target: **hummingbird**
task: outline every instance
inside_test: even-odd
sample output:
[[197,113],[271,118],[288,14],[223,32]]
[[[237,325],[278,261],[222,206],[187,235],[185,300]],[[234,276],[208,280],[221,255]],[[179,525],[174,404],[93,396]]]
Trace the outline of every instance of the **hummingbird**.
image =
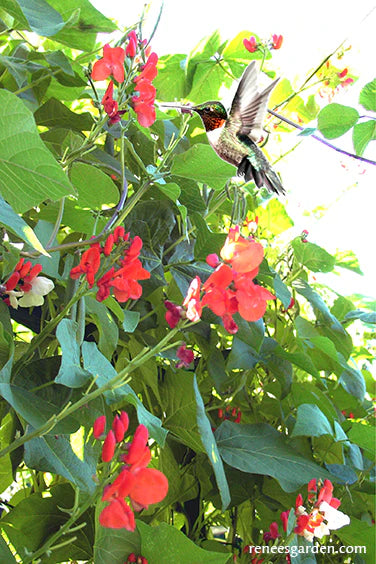
[[265,186],[270,192],[278,194],[286,194],[280,180],[257,143],[261,136],[264,117],[266,112],[268,99],[279,78],[275,80],[260,93],[257,86],[257,70],[255,61],[252,61],[244,71],[237,88],[229,113],[220,101],[209,101],[193,106],[180,106],[169,104],[163,106],[179,108],[186,112],[191,111],[198,113],[206,130],[208,141],[220,158],[237,167],[237,174],[244,177],[246,182],[253,180],[258,188]]

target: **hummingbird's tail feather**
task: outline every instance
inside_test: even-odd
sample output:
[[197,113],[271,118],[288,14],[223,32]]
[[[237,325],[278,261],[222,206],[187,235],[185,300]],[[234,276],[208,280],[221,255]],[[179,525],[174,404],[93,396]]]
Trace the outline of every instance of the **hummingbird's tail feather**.
[[256,144],[251,141],[248,136],[238,135],[239,139],[253,150],[250,155],[245,155],[238,167],[237,174],[244,176],[246,182],[253,180],[258,188],[260,188],[264,186],[271,192],[284,195],[285,191],[279,178],[263,153]]

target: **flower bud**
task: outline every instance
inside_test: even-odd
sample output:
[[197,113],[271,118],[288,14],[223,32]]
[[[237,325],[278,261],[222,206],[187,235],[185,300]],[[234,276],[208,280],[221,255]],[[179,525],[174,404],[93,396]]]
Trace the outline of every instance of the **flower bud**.
[[110,430],[105,439],[103,444],[102,451],[102,461],[105,462],[110,462],[112,459],[114,455],[116,444],[116,440],[114,432]]
[[94,422],[93,427],[93,435],[95,439],[99,439],[103,434],[105,430],[106,424],[106,417],[107,416],[103,415],[97,418]]

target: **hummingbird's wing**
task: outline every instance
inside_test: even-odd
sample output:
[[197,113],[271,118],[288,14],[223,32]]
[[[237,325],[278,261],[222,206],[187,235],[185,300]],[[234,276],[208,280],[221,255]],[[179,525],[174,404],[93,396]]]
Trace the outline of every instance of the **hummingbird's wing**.
[[280,78],[278,78],[274,81],[263,91],[259,92],[257,86],[257,70],[255,61],[252,61],[245,70],[242,76],[233,100],[228,120],[226,127],[236,127],[240,135],[246,135],[255,142],[259,140],[267,107],[267,103],[271,92]]

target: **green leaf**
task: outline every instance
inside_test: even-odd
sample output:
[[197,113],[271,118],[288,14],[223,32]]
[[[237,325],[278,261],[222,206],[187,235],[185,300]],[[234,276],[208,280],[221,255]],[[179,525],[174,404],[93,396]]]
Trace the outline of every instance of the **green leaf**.
[[289,306],[291,302],[291,293],[285,283],[281,280],[280,276],[276,273],[273,280],[273,285],[275,294],[278,300],[279,299],[286,310]]
[[85,305],[87,313],[98,328],[99,335],[98,346],[100,351],[109,359],[111,358],[117,346],[119,337],[119,331],[115,321],[109,310],[104,302],[99,302],[93,297],[89,295],[85,297]]
[[80,163],[74,163],[70,172],[70,179],[78,194],[77,204],[81,207],[88,208],[92,210],[97,209],[101,209],[104,204],[111,206],[116,205],[119,199],[119,192],[116,186],[109,176],[100,170],[91,165]]
[[227,370],[240,370],[238,369],[248,370],[254,368],[261,358],[254,348],[246,343],[242,340],[236,336],[235,336],[232,343],[231,351],[228,357],[226,365]]
[[170,431],[182,444],[186,445],[196,452],[205,452],[200,435],[198,431],[196,423],[197,415],[197,404],[193,386],[193,375],[189,372],[182,370],[175,373],[169,371],[163,382],[160,382],[160,395],[163,401],[163,410],[165,414],[164,427]]
[[356,309],[358,310],[353,310],[349,312],[345,315],[344,320],[352,320],[359,319],[365,323],[374,324],[376,324],[376,312],[364,310]]
[[207,256],[212,253],[219,253],[220,248],[223,246],[226,236],[220,233],[215,233],[210,230],[205,220],[200,213],[194,212],[191,216],[196,227],[196,232],[197,236],[194,249],[194,253],[196,260],[205,260]]
[[225,68],[229,66],[223,61],[219,65],[219,62],[211,60],[207,60],[201,62],[196,65],[193,77],[192,88],[188,95],[187,94],[188,99],[195,103],[200,103],[217,98],[219,90],[224,82],[228,86],[232,81],[230,76],[224,72],[223,65]]
[[339,268],[344,268],[357,273],[363,276],[363,273],[360,267],[359,261],[355,254],[351,251],[343,251],[335,253],[335,265],[341,267]]
[[161,192],[174,202],[176,202],[179,198],[181,191],[180,187],[175,183],[168,183],[164,184],[158,183],[156,185],[160,191]]
[[373,458],[374,454],[375,442],[375,427],[364,423],[352,421],[350,431],[348,432],[348,436],[351,441],[359,446],[366,451],[367,455]]
[[[142,553],[140,541],[140,535],[138,531],[128,531],[125,529],[115,529],[99,526],[95,527],[94,560],[95,564],[124,564],[126,556],[132,553],[137,555]],[[105,505],[102,503],[96,503],[96,522],[98,522],[99,514]]]
[[[34,438],[25,443],[25,452],[24,457],[26,465],[39,471],[55,473],[64,477],[78,487],[81,491],[92,494],[97,486],[93,478],[96,472],[96,460],[91,457],[85,460],[81,460],[74,452],[69,441],[69,436],[60,435],[46,436]],[[85,451],[89,447],[86,445]]]
[[[15,507],[7,514],[3,514],[1,522],[4,531],[23,562],[30,558],[31,554],[43,545],[52,534],[65,524],[69,517],[67,513],[74,505],[74,492],[71,484],[65,484],[54,485],[49,488],[47,496],[43,496],[40,492],[34,493],[19,501]],[[43,556],[43,561],[48,564],[52,564],[56,562],[73,561],[79,560],[86,561],[91,558],[93,541],[92,534],[92,516],[86,511],[74,524],[81,525],[86,521],[87,525],[74,532],[75,540],[70,542],[59,549],[55,546],[54,559]],[[6,560],[1,559],[2,564],[7,564]]]
[[235,168],[218,157],[212,148],[208,145],[197,143],[184,153],[175,155],[171,170],[172,174],[186,178],[199,181],[207,184],[212,188],[216,190],[222,189],[228,180],[237,173]]
[[[133,390],[127,383],[123,385],[103,393],[109,405],[123,402],[127,402],[133,405],[136,409],[139,422],[147,427],[151,436],[163,447],[166,438],[167,432],[162,426],[160,419],[149,412]],[[90,372],[96,378],[95,382],[98,387],[104,385],[117,374],[116,370],[102,353],[98,349],[95,343],[85,341],[82,346],[82,353],[84,364],[84,368]]]
[[366,387],[363,375],[360,371],[356,370],[351,367],[347,365],[342,365],[345,370],[341,373],[339,381],[347,392],[355,397],[363,402],[366,391]]
[[38,125],[50,128],[58,127],[72,129],[79,132],[84,131],[89,131],[94,123],[91,114],[87,112],[79,114],[71,111],[60,101],[54,98],[50,98],[34,113],[35,120]]
[[376,119],[356,124],[353,129],[353,141],[354,147],[356,154],[362,156],[369,142],[376,139]]
[[292,220],[287,213],[285,208],[281,202],[274,198],[267,203],[266,207],[260,206],[255,210],[255,214],[259,219],[259,224],[263,229],[267,229],[271,233],[276,236],[287,230],[294,225]]
[[312,436],[316,437],[327,434],[330,435],[334,435],[328,420],[317,405],[309,404],[300,404],[297,410],[297,417],[295,425],[290,437],[301,436]]
[[31,30],[39,35],[47,37],[54,35],[63,28],[66,24],[59,13],[55,10],[44,0],[16,0],[29,24]]
[[137,327],[140,317],[140,313],[135,311],[131,311],[125,310],[124,313],[124,320],[122,326],[125,332],[129,333],[133,333]]
[[162,101],[170,101],[176,99],[178,100],[183,98],[185,93],[185,86],[186,80],[184,68],[186,57],[187,55],[179,54],[161,56],[158,61],[158,76],[153,80],[153,84],[157,90],[158,94],[158,99]]
[[[10,412],[5,415],[1,420],[0,433],[0,443],[2,448],[5,448],[13,442],[16,429],[16,416]],[[0,467],[0,487],[3,492],[12,484],[14,480],[13,478],[12,461],[9,452],[2,460]],[[1,555],[1,542],[0,544],[0,557]]]
[[14,347],[13,339],[11,334],[7,331],[2,322],[0,320],[0,364],[1,368],[5,367],[5,366],[13,355]]
[[345,133],[352,127],[355,125],[359,118],[359,114],[356,109],[336,103],[332,103],[324,107],[320,112],[318,116],[318,128],[325,138],[329,139],[333,139],[341,136]]
[[376,560],[374,536],[376,526],[367,524],[368,522],[358,519],[351,514],[351,521],[349,525],[347,525],[336,531],[336,536],[338,536],[342,543],[351,547],[364,547],[367,552],[361,553],[361,556],[367,564],[374,564],[375,560]]
[[293,240],[291,244],[294,250],[294,254],[298,262],[306,267],[313,272],[328,272],[332,271],[336,262],[336,259],[320,246],[309,242],[303,243],[300,237],[298,237]]
[[236,424],[225,420],[215,432],[216,439],[220,454],[226,463],[244,472],[270,476],[278,480],[283,490],[287,492],[292,492],[313,478],[331,478],[330,474],[311,461],[305,458],[288,445],[284,436],[271,426],[264,423],[250,424]]
[[197,422],[201,438],[207,454],[212,465],[216,479],[222,502],[222,512],[226,509],[230,503],[231,499],[229,488],[224,470],[223,463],[220,457],[214,435],[211,428],[211,424],[205,412],[205,408],[197,383],[196,376],[194,376],[193,383],[197,406]]
[[[62,409],[50,402],[45,401],[35,393],[21,387],[15,383],[10,382],[12,364],[10,359],[0,372],[0,395],[13,407],[17,414],[22,417],[35,428],[45,425],[50,420]],[[51,428],[49,432],[53,434],[60,433],[74,433],[79,427],[79,423],[72,416],[68,416]]]
[[199,547],[184,534],[171,525],[164,523],[152,527],[137,519],[137,530],[141,537],[141,554],[152,564],[170,564],[174,562],[181,564],[227,564],[231,555],[217,552],[207,551]]
[[77,322],[69,319],[63,319],[58,325],[56,331],[56,336],[60,344],[62,351],[62,360],[59,372],[55,379],[56,383],[72,388],[80,388],[89,382],[91,378],[91,374],[80,366],[80,347],[77,340],[77,334],[79,330]]
[[67,26],[56,34],[53,39],[67,45],[71,48],[75,48],[86,51],[94,50],[95,46],[97,33],[102,32],[111,32],[118,28],[116,24],[102,14],[87,0],[48,0],[49,4],[60,13],[65,21],[69,20],[69,26]]
[[376,78],[374,80],[366,84],[363,88],[360,93],[359,99],[359,103],[367,110],[376,111]]
[[0,192],[16,212],[23,212],[47,199],[56,200],[71,193],[73,189],[62,169],[40,139],[32,114],[20,99],[8,91],[0,90],[0,125],[2,136],[0,142]]
[[307,282],[302,279],[299,279],[293,282],[293,286],[297,292],[306,298],[317,311],[321,314],[323,318],[328,324],[332,329],[340,334],[345,334],[345,330],[343,328],[341,324],[336,317],[332,314],[327,306],[324,301],[319,294],[312,289]]
[[17,562],[15,558],[12,554],[6,542],[0,534],[0,561],[4,564],[16,564],[16,561]]

